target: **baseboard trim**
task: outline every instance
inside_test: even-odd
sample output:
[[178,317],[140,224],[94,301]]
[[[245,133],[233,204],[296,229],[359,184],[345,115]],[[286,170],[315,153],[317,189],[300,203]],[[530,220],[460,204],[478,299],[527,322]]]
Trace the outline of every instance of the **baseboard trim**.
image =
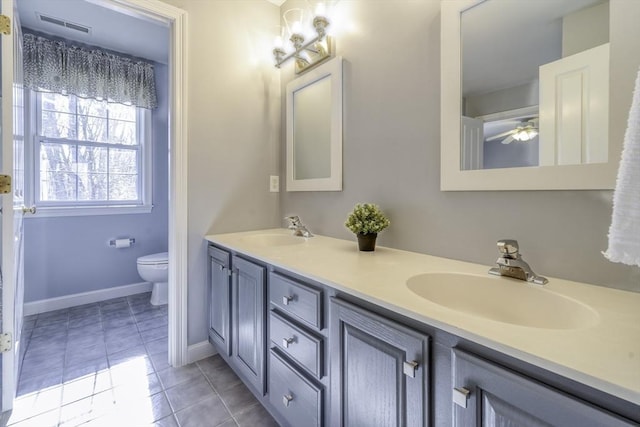
[[204,341],[188,346],[187,351],[187,363],[192,363],[203,359],[211,356],[217,354],[216,349],[207,341]]
[[29,302],[24,304],[24,316],[47,312],[106,300],[151,291],[153,283],[145,282],[115,287],[80,293],[59,297]]

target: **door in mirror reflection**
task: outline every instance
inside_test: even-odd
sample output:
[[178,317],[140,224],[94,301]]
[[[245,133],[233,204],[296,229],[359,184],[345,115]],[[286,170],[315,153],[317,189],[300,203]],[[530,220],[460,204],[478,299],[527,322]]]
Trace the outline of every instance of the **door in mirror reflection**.
[[506,1],[487,0],[461,13],[462,83],[460,169],[466,170],[602,163],[608,162],[609,84],[609,2],[600,0]]

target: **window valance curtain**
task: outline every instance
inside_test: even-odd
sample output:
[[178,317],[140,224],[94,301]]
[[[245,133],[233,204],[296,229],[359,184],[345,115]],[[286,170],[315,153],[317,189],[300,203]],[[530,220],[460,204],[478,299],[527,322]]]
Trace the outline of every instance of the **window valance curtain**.
[[57,40],[53,40],[37,35],[28,33],[23,35],[24,45],[24,85],[31,90],[43,90],[120,103],[151,109],[157,106],[153,64],[135,60],[96,48],[88,49]]

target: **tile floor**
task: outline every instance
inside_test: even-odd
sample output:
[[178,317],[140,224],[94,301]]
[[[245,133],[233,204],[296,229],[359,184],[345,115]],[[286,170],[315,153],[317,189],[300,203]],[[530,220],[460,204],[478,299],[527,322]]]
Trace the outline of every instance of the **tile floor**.
[[14,410],[2,424],[13,427],[82,426],[105,426],[132,427],[153,425],[158,426],[204,427],[209,426],[277,426],[275,422],[219,356],[215,356],[180,368],[171,368],[167,362],[167,306],[153,307],[149,302],[150,294],[146,293],[30,316],[25,319],[23,342],[26,347]]

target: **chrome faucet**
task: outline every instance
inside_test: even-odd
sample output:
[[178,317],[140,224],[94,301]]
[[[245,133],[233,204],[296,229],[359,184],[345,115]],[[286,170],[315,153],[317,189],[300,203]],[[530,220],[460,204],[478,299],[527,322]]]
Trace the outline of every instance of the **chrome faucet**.
[[518,242],[515,240],[499,240],[497,243],[498,249],[501,254],[496,262],[497,266],[490,269],[488,274],[506,276],[541,285],[548,283],[548,280],[544,277],[536,275],[532,270],[528,263],[523,260],[519,252]]
[[290,216],[284,218],[290,222],[288,228],[294,230],[293,234],[294,236],[309,237],[313,237],[313,234],[307,229],[305,225],[303,225],[298,215]]

